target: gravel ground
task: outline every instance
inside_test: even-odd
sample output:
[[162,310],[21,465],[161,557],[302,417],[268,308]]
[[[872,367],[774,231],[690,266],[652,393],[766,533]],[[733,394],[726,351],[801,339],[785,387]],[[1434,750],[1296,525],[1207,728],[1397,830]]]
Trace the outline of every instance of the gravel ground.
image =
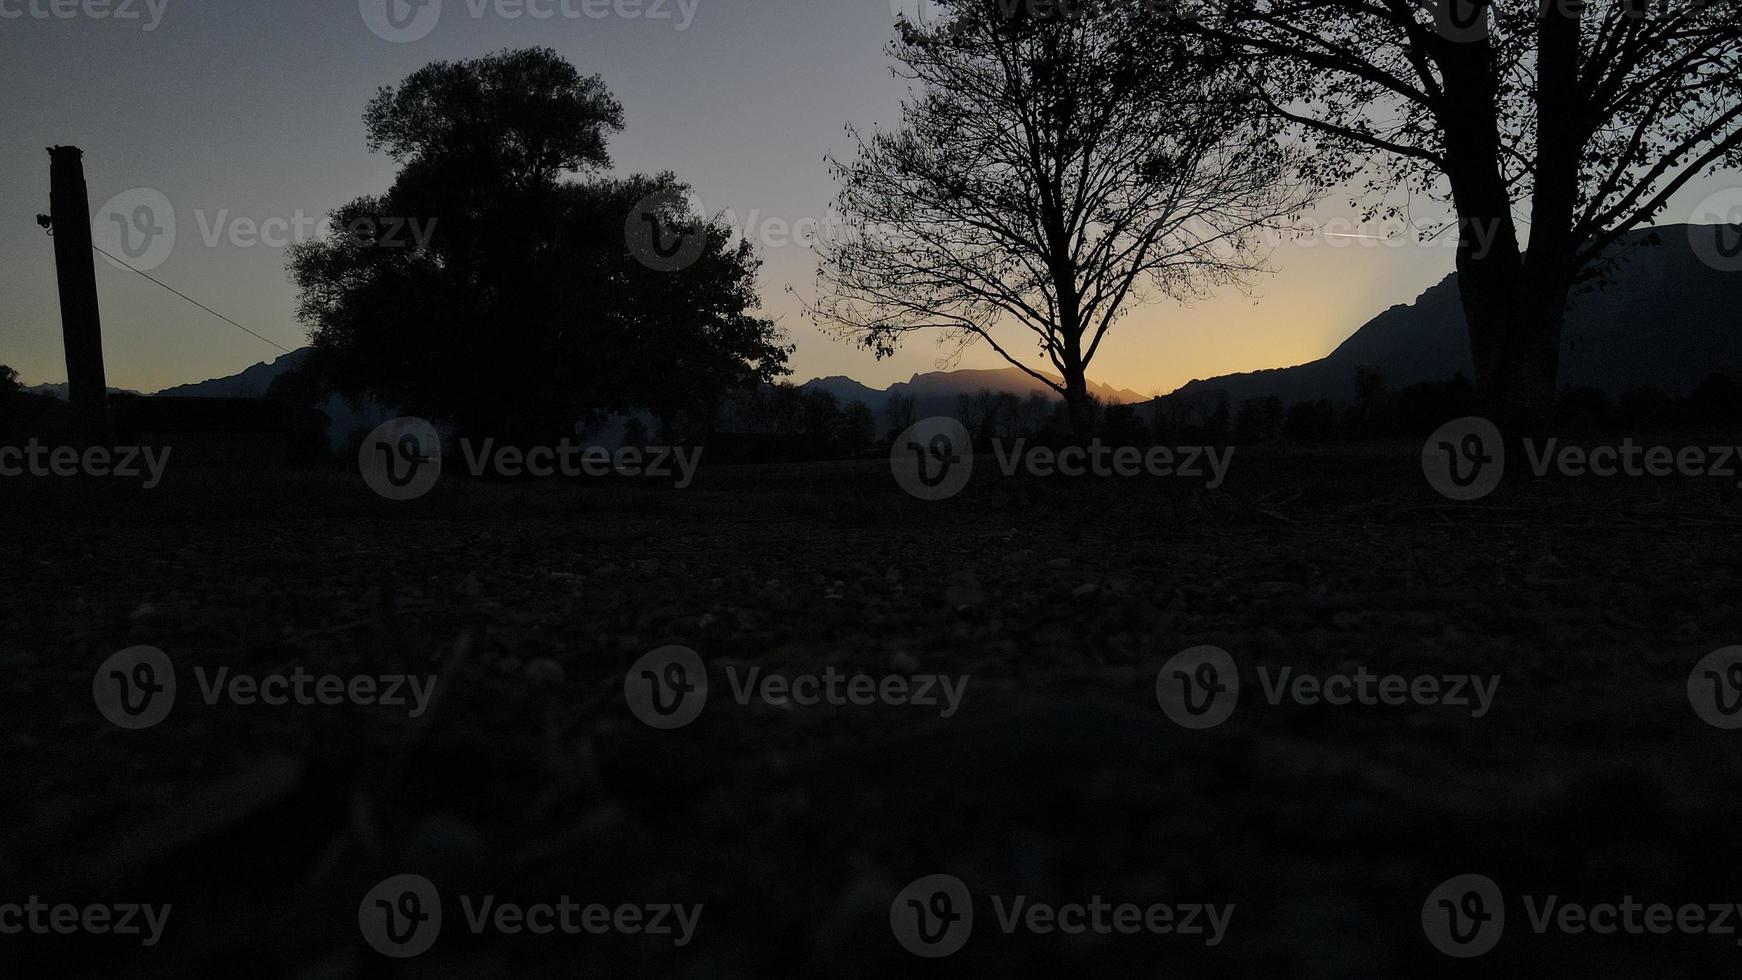
[[[1690,704],[1689,674],[1703,655],[1742,641],[1742,534],[1729,501],[1700,512],[1608,498],[1575,517],[1522,498],[1448,515],[1417,496],[1348,514],[1267,491],[1224,506],[1150,500],[1099,510],[1017,492],[926,520],[880,496],[806,509],[725,487],[689,506],[592,506],[536,512],[218,516],[130,522],[0,519],[14,561],[1,575],[0,653],[10,706],[0,727],[6,772],[0,900],[172,902],[164,940],[0,938],[45,975],[504,976],[596,974],[695,976],[958,974],[1326,977],[1538,972],[1551,965],[1593,976],[1696,975],[1742,962],[1736,935],[1534,935],[1525,901],[1742,902],[1742,867],[1729,843],[1742,795],[1738,733],[1705,724]],[[653,935],[470,935],[459,895],[511,901],[704,906],[691,942]],[[404,707],[206,703],[197,672],[436,676],[435,702],[414,719]],[[1038,902],[1234,906],[1223,935],[1004,933],[998,915],[1016,895]],[[1266,683],[1298,674],[1471,675],[1496,684],[1490,704],[1269,704]],[[817,674],[953,679],[960,704],[797,705],[733,696],[749,670],[788,679]],[[359,931],[359,900],[384,877],[423,874],[444,895],[441,939],[423,956],[395,961],[372,952]],[[162,649],[176,665],[177,703],[167,720],[138,732],[110,725],[92,704],[93,674],[108,655],[139,643]],[[1422,904],[1443,880],[1486,874],[1507,894],[1505,938],[1481,960],[1441,956],[1423,935]],[[891,902],[909,881],[953,874],[973,892],[973,933],[961,953],[933,961],[910,956],[891,935]],[[1225,649],[1239,667],[1239,705],[1224,723],[1198,731],[1175,723],[1157,702],[1157,674],[1174,654],[1203,644]],[[642,655],[674,644],[707,662],[707,705],[691,724],[665,731],[640,722],[624,691]]]

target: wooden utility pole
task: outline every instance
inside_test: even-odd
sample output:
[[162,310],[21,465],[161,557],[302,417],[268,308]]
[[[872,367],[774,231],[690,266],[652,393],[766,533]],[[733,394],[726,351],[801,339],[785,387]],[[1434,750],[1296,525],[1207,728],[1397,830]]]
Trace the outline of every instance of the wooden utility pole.
[[104,445],[110,441],[110,425],[99,308],[95,277],[90,207],[80,147],[58,146],[47,149],[51,157],[51,226],[53,235],[69,387],[69,397],[74,417],[74,436],[82,446]]

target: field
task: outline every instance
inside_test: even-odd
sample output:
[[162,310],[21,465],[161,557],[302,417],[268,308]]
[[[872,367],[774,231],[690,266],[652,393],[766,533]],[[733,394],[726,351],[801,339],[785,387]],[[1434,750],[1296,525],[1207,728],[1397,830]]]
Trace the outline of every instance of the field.
[[[1742,497],[1731,480],[1521,479],[1476,504],[1447,502],[1423,481],[1414,445],[1241,450],[1228,483],[1214,492],[1186,480],[1000,478],[989,460],[960,497],[930,504],[902,494],[882,461],[710,469],[687,491],[628,483],[445,483],[423,501],[387,503],[350,473],[177,471],[152,492],[121,481],[1,480],[0,657],[9,691],[0,742],[8,778],[0,878],[44,899],[172,903],[163,941],[18,939],[25,963],[81,974],[346,976],[491,977],[553,972],[684,977],[943,974],[1315,977],[1539,973],[1621,977],[1735,970],[1737,935],[1534,935],[1520,896],[1679,905],[1742,902],[1742,862],[1731,842],[1742,799],[1742,736],[1701,721],[1687,687],[1696,661],[1742,640]],[[358,902],[386,876],[425,874],[444,894],[494,895],[503,900],[702,904],[690,943],[653,936],[472,936],[455,901],[433,950],[400,962],[375,955],[359,935]],[[205,701],[193,668],[237,674],[435,675],[437,695],[426,711]],[[1225,936],[1003,933],[991,895],[1039,901],[1234,905]],[[1287,667],[1293,676],[1355,673],[1497,679],[1490,705],[1269,703],[1265,683]],[[824,673],[965,678],[960,704],[794,705],[732,696],[751,668],[788,678]],[[1479,961],[1443,957],[1423,938],[1422,903],[1442,880],[1488,874],[1511,896],[1504,940]],[[941,961],[913,958],[891,936],[891,901],[911,880],[954,874],[976,893],[974,931],[963,951]],[[175,661],[178,701],[163,723],[133,732],[108,723],[93,703],[93,674],[111,653],[143,643]],[[1175,653],[1207,643],[1232,654],[1243,686],[1232,717],[1202,731],[1175,724],[1157,702],[1157,674]],[[709,702],[694,723],[664,731],[642,723],[625,699],[625,676],[646,652],[676,643],[708,662]]]

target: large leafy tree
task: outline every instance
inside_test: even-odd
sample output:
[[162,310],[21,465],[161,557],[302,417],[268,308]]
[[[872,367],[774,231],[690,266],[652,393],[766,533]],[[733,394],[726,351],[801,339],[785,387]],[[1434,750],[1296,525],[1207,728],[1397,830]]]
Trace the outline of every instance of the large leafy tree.
[[[553,51],[535,49],[429,66],[376,96],[364,114],[371,147],[387,152],[402,168],[387,193],[354,201],[333,214],[333,236],[295,248],[289,263],[315,347],[309,370],[343,390],[453,423],[465,433],[528,442],[560,438],[588,414],[639,406],[666,414],[708,402],[724,389],[781,376],[788,352],[773,324],[757,316],[756,261],[748,244],[687,211],[683,188],[669,175],[612,179],[589,174],[607,165],[606,136],[621,127],[621,109],[597,77],[584,77]],[[664,233],[682,236],[688,261],[680,267],[654,267],[638,259],[625,235],[626,219],[656,200]]]
[[[922,26],[903,20],[891,52],[914,89],[898,129],[860,139],[856,159],[834,164],[847,234],[823,247],[814,317],[885,357],[914,332],[937,331],[953,356],[970,345],[984,344],[1064,397],[1079,436],[1086,436],[1094,415],[1085,374],[1120,315],[1148,297],[1192,298],[1245,279],[1263,266],[1263,229],[1283,223],[1303,203],[1288,185],[1285,153],[1239,81],[1216,69],[1184,33],[1145,36],[1120,3],[1012,4],[1005,0],[947,0],[937,21]],[[1019,329],[1023,347],[1008,344],[1007,328]]]
[[1542,426],[1556,394],[1564,312],[1575,287],[1606,272],[1627,235],[1661,215],[1673,195],[1702,173],[1742,162],[1742,5],[1724,0],[1182,0],[1189,19],[1228,47],[1275,113],[1318,139],[1309,173],[1326,185],[1366,182],[1372,209],[1396,208],[1395,190],[1450,200],[1458,226],[1457,264],[1478,386],[1490,409],[1515,431]]

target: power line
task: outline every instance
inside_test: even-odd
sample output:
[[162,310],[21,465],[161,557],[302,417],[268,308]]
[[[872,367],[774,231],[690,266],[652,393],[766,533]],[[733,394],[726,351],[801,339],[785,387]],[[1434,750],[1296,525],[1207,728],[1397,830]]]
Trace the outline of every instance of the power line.
[[261,335],[232,319],[218,312],[167,284],[117,258],[99,246],[93,244],[92,248],[122,268],[132,272],[165,289],[192,304],[232,325],[253,337],[286,353],[292,353],[289,349]]

